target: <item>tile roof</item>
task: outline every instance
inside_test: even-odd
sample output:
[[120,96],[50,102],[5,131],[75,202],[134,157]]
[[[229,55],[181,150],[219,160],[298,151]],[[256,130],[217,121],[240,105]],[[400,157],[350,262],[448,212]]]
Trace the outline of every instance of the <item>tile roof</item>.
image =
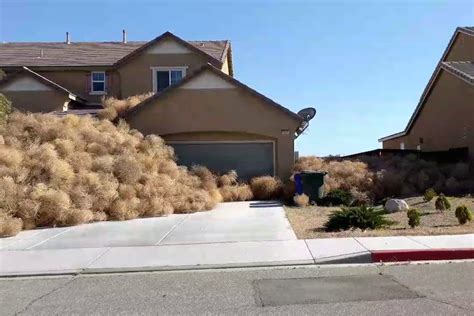
[[469,82],[474,84],[474,61],[451,61],[449,62],[442,62],[442,67],[446,70]]
[[[0,43],[0,67],[15,66],[28,66],[32,67],[51,66],[110,66],[135,50],[149,42],[141,41],[132,41],[125,44],[121,42],[73,42],[69,44],[61,42],[28,42]],[[187,41],[193,46],[214,58],[220,61],[224,59],[229,41],[225,40],[218,41]]]

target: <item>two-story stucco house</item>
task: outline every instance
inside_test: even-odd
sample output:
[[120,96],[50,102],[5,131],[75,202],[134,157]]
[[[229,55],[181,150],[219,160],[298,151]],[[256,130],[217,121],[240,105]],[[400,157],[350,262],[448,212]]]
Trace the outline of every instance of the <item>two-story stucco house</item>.
[[294,140],[304,123],[301,117],[233,78],[233,69],[231,45],[229,41],[186,41],[168,32],[148,42],[128,42],[124,31],[122,42],[71,42],[68,35],[64,43],[0,43],[0,66],[8,75],[0,84],[0,92],[12,101],[15,108],[33,112],[45,112],[97,108],[103,95],[123,98],[152,91],[156,94],[123,115],[132,127],[146,134],[158,134],[174,147],[180,163],[186,165],[203,164],[218,172],[234,169],[244,178],[260,175],[275,175],[285,178],[289,176],[294,162]]
[[474,158],[474,27],[460,27],[456,30],[421,97],[419,102],[404,131],[379,139],[383,144],[383,149],[406,149],[426,151],[441,151],[458,148],[468,148],[470,156]]

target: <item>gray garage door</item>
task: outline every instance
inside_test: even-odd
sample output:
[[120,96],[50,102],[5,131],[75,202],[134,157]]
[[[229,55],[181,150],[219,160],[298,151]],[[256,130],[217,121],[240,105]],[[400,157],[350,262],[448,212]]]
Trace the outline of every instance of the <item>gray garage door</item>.
[[256,176],[265,175],[274,175],[274,165],[273,142],[262,142],[260,143],[169,143],[174,149],[180,165],[185,165],[189,167],[193,165],[203,165],[207,167],[211,170],[218,173],[224,173],[230,170],[236,170],[240,178],[246,180]]

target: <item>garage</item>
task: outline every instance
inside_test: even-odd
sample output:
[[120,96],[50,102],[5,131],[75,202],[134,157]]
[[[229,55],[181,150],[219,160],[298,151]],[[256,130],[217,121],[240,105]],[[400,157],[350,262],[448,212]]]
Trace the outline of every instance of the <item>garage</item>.
[[236,170],[241,180],[248,180],[253,177],[258,176],[275,174],[274,143],[269,141],[253,141],[251,142],[195,142],[191,143],[183,142],[169,142],[168,144],[174,148],[179,164],[190,167],[193,165],[202,165],[217,173],[225,173],[230,170]]

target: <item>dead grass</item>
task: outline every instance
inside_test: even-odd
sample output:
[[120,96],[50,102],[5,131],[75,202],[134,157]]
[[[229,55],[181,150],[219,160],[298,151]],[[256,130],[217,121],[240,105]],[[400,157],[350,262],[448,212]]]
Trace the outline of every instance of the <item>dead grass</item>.
[[327,220],[330,213],[340,208],[334,207],[328,207],[310,206],[302,208],[294,207],[285,207],[288,218],[298,238],[302,239],[321,238],[344,237],[385,236],[412,235],[432,235],[455,234],[474,233],[474,222],[469,222],[464,225],[459,225],[454,213],[456,207],[460,205],[465,205],[472,210],[474,210],[474,198],[470,197],[450,197],[451,209],[443,212],[437,211],[434,205],[434,201],[428,202],[424,202],[422,196],[405,199],[411,208],[417,209],[421,214],[421,222],[420,226],[413,229],[408,225],[408,219],[405,212],[399,212],[387,215],[388,219],[396,221],[396,224],[387,229],[362,231],[356,230],[337,232],[325,232],[323,227]]
[[281,180],[275,177],[267,176],[261,176],[263,177],[258,177],[251,179],[250,184],[250,188],[256,200],[265,200],[278,199],[282,197],[284,186]]
[[102,105],[104,109],[98,112],[98,114],[101,119],[115,120],[119,115],[127,111],[153,95],[154,93],[151,92],[140,95],[131,96],[125,99],[118,99],[114,97],[108,97],[102,99]]
[[25,114],[17,112],[9,115],[7,120],[0,123],[0,131],[5,143],[0,145],[0,236],[14,235],[20,230],[43,226],[65,226],[104,220],[123,220],[146,216],[160,216],[169,214],[207,210],[213,208],[222,198],[217,188],[215,177],[207,171],[200,174],[196,171],[192,172],[176,164],[172,149],[164,144],[162,139],[153,135],[145,137],[122,122],[116,125],[107,120],[99,120],[89,117],[66,116],[61,117],[45,114]]
[[295,172],[304,170],[323,171],[329,172],[325,179],[325,188],[326,192],[336,189],[343,189],[351,192],[358,199],[362,201],[366,200],[377,201],[387,197],[403,197],[423,194],[425,190],[432,187],[439,193],[455,195],[465,194],[474,192],[474,164],[461,162],[453,164],[440,164],[419,159],[414,155],[409,155],[405,157],[394,156],[388,157],[361,157],[357,160],[330,158],[325,159],[312,156],[299,158],[294,167]]
[[309,198],[306,194],[302,193],[304,194],[296,195],[293,198],[293,199],[296,206],[301,207],[306,207],[308,206],[310,201],[309,202]]

